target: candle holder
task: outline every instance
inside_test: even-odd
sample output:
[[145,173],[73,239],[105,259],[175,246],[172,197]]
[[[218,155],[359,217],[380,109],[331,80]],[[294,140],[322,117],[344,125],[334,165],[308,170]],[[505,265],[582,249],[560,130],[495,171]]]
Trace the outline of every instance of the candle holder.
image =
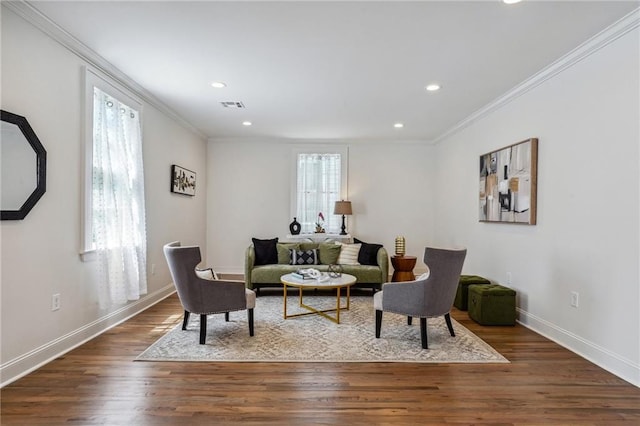
[[330,264],[328,267],[328,275],[332,278],[337,278],[341,276],[343,271],[343,269],[341,265],[337,264]]

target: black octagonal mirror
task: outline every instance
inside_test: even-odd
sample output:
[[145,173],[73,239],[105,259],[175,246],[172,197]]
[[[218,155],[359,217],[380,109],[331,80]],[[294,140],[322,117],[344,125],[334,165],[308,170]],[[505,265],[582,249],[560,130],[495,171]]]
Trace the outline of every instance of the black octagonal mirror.
[[46,151],[25,117],[1,110],[0,159],[0,220],[23,220],[46,191]]

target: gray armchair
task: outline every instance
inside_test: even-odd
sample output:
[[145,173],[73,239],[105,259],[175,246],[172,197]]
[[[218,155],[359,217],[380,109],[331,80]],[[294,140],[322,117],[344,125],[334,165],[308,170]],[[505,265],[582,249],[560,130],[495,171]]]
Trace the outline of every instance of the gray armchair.
[[177,241],[165,245],[163,249],[179,298],[184,309],[184,317],[182,329],[186,330],[190,313],[200,314],[200,344],[204,344],[206,336],[207,314],[225,313],[225,319],[229,322],[229,311],[248,310],[249,335],[254,336],[253,315],[253,310],[255,306],[256,295],[252,290],[246,289],[243,281],[221,280],[209,280],[200,278],[196,274],[196,267],[201,261],[200,249],[196,246],[183,246]]
[[376,338],[380,337],[383,310],[408,316],[408,323],[411,324],[411,317],[419,317],[422,348],[427,349],[427,317],[433,317],[444,316],[451,336],[455,336],[450,317],[450,313],[454,300],[467,249],[455,250],[438,249],[426,247],[424,257],[424,262],[430,270],[428,277],[409,282],[389,283],[383,284],[382,291],[374,294],[374,308],[376,312]]

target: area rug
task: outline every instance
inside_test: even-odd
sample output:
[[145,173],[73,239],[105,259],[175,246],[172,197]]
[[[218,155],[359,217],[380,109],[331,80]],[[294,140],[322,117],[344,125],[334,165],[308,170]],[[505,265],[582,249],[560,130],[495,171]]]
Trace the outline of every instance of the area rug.
[[[229,322],[225,322],[223,314],[208,316],[206,345],[199,345],[199,315],[192,315],[187,330],[181,330],[181,323],[158,340],[137,357],[138,361],[262,362],[402,362],[425,363],[504,363],[509,361],[473,333],[452,319],[456,337],[450,337],[444,318],[428,319],[428,337],[429,349],[421,349],[419,320],[415,319],[410,327],[405,316],[389,313],[383,315],[381,338],[375,339],[375,314],[372,297],[352,296],[349,310],[341,311],[340,324],[336,324],[318,315],[312,315],[283,319],[283,296],[258,296],[254,312],[255,336],[249,337],[246,311],[232,312]],[[305,296],[305,303],[320,309],[335,307],[335,296]],[[297,296],[288,296],[287,301],[289,314],[306,311],[299,307]]]

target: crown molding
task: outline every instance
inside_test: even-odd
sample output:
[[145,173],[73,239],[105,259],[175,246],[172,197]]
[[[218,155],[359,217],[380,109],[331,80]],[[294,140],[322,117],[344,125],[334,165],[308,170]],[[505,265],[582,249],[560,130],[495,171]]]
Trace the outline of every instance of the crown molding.
[[14,1],[2,1],[2,6],[12,11],[76,55],[84,61],[121,85],[133,92],[143,100],[203,139],[207,139],[208,135],[201,131],[157,98],[146,89],[101,56],[47,17],[25,0],[18,0]]
[[462,130],[478,120],[488,115],[562,72],[573,66],[624,35],[640,26],[640,8],[638,8],[623,17],[582,44],[510,90],[506,93],[473,113],[436,138],[428,142],[434,145]]
[[[581,61],[624,35],[640,26],[640,8],[637,8],[616,22],[551,64],[513,88],[503,95],[473,113],[436,138],[427,142],[431,145],[435,145],[447,138],[500,108]],[[119,83],[130,89],[148,103],[175,120],[187,129],[204,139],[209,139],[208,136],[174,111],[139,84],[98,54],[48,18],[25,0],[2,1],[2,5],[14,12],[85,61]]]

